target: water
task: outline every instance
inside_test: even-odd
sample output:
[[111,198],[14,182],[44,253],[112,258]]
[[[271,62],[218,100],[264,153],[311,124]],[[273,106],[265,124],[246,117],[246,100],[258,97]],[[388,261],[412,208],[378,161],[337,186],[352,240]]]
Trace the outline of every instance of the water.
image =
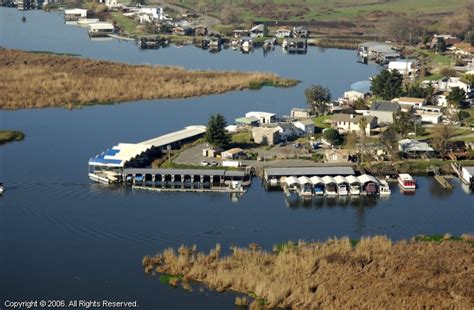
[[266,88],[259,91],[240,91],[219,95],[181,100],[153,100],[110,106],[95,106],[72,111],[61,109],[0,111],[0,127],[23,130],[26,135],[25,141],[0,146],[0,178],[9,188],[0,201],[0,300],[41,299],[89,299],[136,300],[142,309],[233,308],[234,295],[230,293],[198,292],[190,293],[161,284],[156,277],[144,274],[140,265],[143,255],[183,244],[197,244],[200,249],[208,250],[218,242],[226,249],[231,245],[245,246],[255,241],[270,250],[274,243],[290,240],[324,240],[331,236],[348,236],[355,238],[366,235],[385,234],[394,239],[408,238],[417,234],[449,233],[458,234],[474,231],[474,210],[471,196],[463,192],[458,182],[453,192],[445,192],[430,178],[418,177],[420,188],[414,196],[402,196],[395,186],[388,200],[342,202],[335,200],[317,200],[311,203],[288,206],[282,192],[265,192],[257,180],[239,202],[232,202],[226,194],[158,193],[106,188],[87,182],[87,159],[117,142],[137,142],[192,124],[204,124],[210,114],[221,112],[229,121],[251,110],[273,111],[281,114],[288,114],[291,107],[304,105],[303,89],[314,82],[328,86],[336,98],[355,81],[364,80],[378,72],[380,68],[356,63],[354,51],[310,48],[307,55],[284,55],[279,48],[264,57],[260,49],[248,56],[229,50],[214,54],[191,47],[141,51],[132,43],[115,41],[91,42],[84,29],[64,24],[60,15],[36,11],[25,12],[27,23],[20,22],[22,14],[14,10],[0,8],[0,45],[13,48],[73,53],[88,57],[134,63],[177,65],[193,69],[245,70],[270,71],[303,81],[296,87],[288,89]]

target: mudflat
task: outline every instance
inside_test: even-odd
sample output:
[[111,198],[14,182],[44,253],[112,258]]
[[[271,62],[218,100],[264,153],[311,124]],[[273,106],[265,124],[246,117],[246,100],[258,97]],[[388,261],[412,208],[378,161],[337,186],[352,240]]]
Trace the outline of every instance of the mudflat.
[[326,242],[300,243],[291,243],[275,246],[273,252],[262,251],[254,246],[248,249],[232,248],[230,256],[222,256],[219,244],[207,254],[197,252],[195,247],[181,247],[176,251],[168,248],[155,256],[144,256],[143,263],[146,272],[175,275],[172,284],[177,285],[180,280],[186,288],[190,281],[198,281],[218,291],[231,290],[248,294],[262,305],[270,308],[277,307],[303,309],[334,308],[407,309],[433,308],[474,309],[474,240],[472,236],[464,235],[458,238],[447,236],[440,238],[423,237],[394,243],[384,236],[377,236],[354,241],[347,238],[333,239]]
[[0,48],[0,109],[9,109],[57,107],[72,108],[85,105],[98,104],[105,104],[146,99],[183,98],[221,93],[228,91],[260,87],[264,85],[283,86],[283,87],[295,85],[297,81],[280,78],[272,73],[189,71],[178,67],[150,66],[146,65],[131,65],[114,62],[94,60],[71,56],[47,53],[27,52],[19,50]]

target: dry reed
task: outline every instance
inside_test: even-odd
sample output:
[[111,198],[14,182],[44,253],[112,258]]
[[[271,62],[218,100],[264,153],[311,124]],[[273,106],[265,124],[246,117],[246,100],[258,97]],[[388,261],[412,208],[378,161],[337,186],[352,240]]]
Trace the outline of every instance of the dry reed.
[[221,93],[228,91],[245,89],[255,85],[271,84],[281,86],[293,86],[297,81],[282,79],[273,74],[267,73],[220,72],[202,71],[189,71],[176,67],[133,65],[41,53],[32,53],[18,50],[0,49],[0,66],[2,74],[0,76],[0,109],[59,107],[65,107],[72,108],[85,105],[100,103],[111,103],[147,99],[182,98]]
[[294,243],[271,253],[234,247],[230,256],[220,257],[220,245],[211,250],[209,254],[198,253],[195,248],[181,247],[176,254],[171,248],[152,257],[146,257],[143,262],[145,270],[152,269],[159,273],[176,274],[188,280],[199,281],[218,291],[232,290],[244,293],[252,292],[251,295],[264,302],[266,307],[287,307],[301,309],[324,308],[368,308],[372,309],[427,308],[474,309],[474,244],[471,236],[464,235],[459,240],[447,239],[437,242],[403,241],[395,243],[385,237],[380,236],[361,239],[356,245],[347,238],[333,239],[323,243]]

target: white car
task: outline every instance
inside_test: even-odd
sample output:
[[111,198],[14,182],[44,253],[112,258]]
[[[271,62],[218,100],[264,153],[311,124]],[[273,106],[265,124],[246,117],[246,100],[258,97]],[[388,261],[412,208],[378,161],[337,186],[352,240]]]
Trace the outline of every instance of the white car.
[[202,160],[200,163],[201,166],[208,166],[210,163],[206,160]]

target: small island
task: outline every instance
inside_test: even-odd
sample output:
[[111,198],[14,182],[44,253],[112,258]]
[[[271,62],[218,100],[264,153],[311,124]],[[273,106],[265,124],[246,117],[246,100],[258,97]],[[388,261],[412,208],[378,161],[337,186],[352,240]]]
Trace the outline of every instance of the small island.
[[0,48],[0,67],[3,73],[0,77],[0,91],[3,95],[0,99],[0,109],[42,108],[51,107],[61,107],[72,108],[94,104],[105,104],[146,99],[175,99],[222,93],[235,90],[252,89],[257,89],[263,86],[288,87],[296,85],[298,81],[281,78],[274,74],[270,73],[236,72],[224,71],[215,72],[209,71],[190,71],[177,67],[154,66],[144,65],[131,65],[114,62],[87,59],[71,56]]
[[23,140],[25,136],[23,132],[19,131],[9,130],[0,130],[0,145],[10,142]]

